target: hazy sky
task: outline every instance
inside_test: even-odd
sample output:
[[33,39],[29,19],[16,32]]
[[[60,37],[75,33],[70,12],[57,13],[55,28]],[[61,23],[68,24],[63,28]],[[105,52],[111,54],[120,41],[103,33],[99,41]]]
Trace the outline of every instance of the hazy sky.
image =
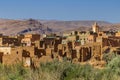
[[113,22],[120,22],[120,0],[0,0],[0,18],[18,19],[26,19],[30,18],[39,19],[56,20],[101,20]]

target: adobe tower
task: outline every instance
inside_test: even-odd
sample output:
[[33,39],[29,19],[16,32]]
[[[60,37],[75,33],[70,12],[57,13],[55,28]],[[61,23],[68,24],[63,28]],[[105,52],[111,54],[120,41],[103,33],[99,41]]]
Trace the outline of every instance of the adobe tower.
[[93,26],[92,24],[92,29],[94,33],[98,33],[99,31],[99,27],[97,23],[95,22]]

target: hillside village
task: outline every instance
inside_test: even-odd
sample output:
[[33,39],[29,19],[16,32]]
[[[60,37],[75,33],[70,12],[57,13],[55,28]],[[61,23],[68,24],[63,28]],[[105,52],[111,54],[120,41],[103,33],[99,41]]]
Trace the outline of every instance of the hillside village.
[[95,22],[92,26],[92,31],[79,31],[63,32],[61,36],[56,34],[26,34],[22,35],[22,34],[15,36],[5,36],[4,34],[0,34],[0,62],[5,65],[9,65],[19,63],[17,62],[22,62],[25,67],[38,67],[40,62],[45,63],[43,62],[48,62],[56,60],[62,61],[66,60],[72,63],[83,63],[87,62],[94,66],[98,65],[100,66],[104,66],[105,62],[104,60],[103,62],[103,54],[105,54],[109,52],[113,52],[116,54],[120,54],[120,32],[114,31],[100,31],[100,26]]

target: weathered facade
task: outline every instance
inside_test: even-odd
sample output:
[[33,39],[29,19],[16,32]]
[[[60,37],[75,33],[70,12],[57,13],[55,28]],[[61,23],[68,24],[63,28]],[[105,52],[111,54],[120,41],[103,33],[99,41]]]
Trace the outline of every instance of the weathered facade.
[[90,61],[88,60],[94,59],[101,62],[103,54],[106,50],[106,47],[111,49],[113,48],[115,49],[111,50],[119,54],[120,52],[119,47],[120,49],[120,40],[119,33],[105,32],[101,32],[99,31],[99,27],[96,22],[93,27],[93,31],[86,31],[88,32],[83,31],[79,32],[80,31],[73,31],[69,33],[66,33],[62,36],[53,35],[51,36],[46,36],[42,38],[41,38],[39,34],[30,34],[20,35],[16,37],[9,37],[1,35],[0,38],[0,62],[4,64],[13,64],[18,62],[22,62],[24,66],[39,66],[39,63],[53,61],[54,59],[58,59],[60,61],[65,61],[62,59],[66,58],[69,61],[74,63],[79,62],[77,63],[83,62]]

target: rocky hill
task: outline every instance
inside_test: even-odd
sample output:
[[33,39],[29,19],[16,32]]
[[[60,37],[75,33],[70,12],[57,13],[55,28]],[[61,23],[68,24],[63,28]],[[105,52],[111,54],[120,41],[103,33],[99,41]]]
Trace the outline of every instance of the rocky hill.
[[97,22],[100,26],[109,26],[113,24],[108,22],[102,21],[91,21],[93,20],[89,21],[47,21],[41,20],[40,22],[47,26],[49,26],[49,27],[54,29],[54,31],[59,31],[72,30],[78,30],[76,29],[83,30],[90,30],[91,26],[95,23],[93,22]]
[[44,33],[48,33],[52,32],[52,29],[48,28],[50,27],[45,26],[41,23],[38,21],[33,19],[25,20],[13,20],[5,19],[1,19],[0,22],[0,33],[2,33],[6,35],[14,35],[18,34],[33,33],[39,33],[37,34],[41,33],[39,34]]
[[75,30],[84,31],[91,30],[91,26],[92,26],[94,22],[97,22],[100,27],[102,31],[109,30],[120,30],[120,24],[113,24],[108,22],[102,21],[65,21],[49,20],[36,20],[32,19],[24,20],[18,20],[4,19],[0,19],[0,33],[2,33],[6,35],[14,35],[19,34],[34,33],[42,34],[44,33],[59,32],[68,31]]

